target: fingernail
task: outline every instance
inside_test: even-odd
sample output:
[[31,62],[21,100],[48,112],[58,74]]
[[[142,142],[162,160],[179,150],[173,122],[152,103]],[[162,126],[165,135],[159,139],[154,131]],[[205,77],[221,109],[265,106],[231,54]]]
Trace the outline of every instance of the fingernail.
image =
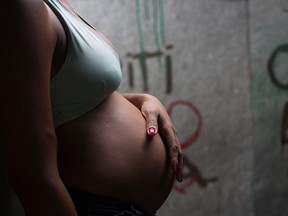
[[152,127],[149,127],[148,132],[149,135],[155,135],[157,132],[156,128],[154,126],[150,126]]

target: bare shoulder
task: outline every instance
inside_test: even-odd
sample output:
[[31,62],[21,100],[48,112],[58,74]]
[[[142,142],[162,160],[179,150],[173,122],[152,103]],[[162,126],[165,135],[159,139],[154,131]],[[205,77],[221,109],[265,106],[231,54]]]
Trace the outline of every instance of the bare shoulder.
[[[49,11],[43,0],[10,0],[1,2],[0,25],[2,29],[0,36],[1,46],[1,57],[0,72],[2,83],[0,87],[0,99],[6,106],[0,108],[0,117],[6,124],[6,128],[0,128],[4,130],[9,134],[13,130],[18,130],[18,132],[27,131],[23,125],[18,124],[19,128],[11,126],[21,119],[27,122],[28,118],[30,122],[37,120],[40,124],[42,118],[43,125],[51,124],[51,115],[47,110],[50,106],[50,99],[48,93],[53,55],[57,41],[57,33],[53,25]],[[18,104],[22,104],[21,109],[17,108]]]
[[1,34],[1,37],[7,37],[2,39],[6,41],[10,41],[10,46],[18,42],[21,43],[23,40],[27,43],[29,43],[29,38],[32,39],[31,42],[35,42],[35,39],[40,40],[45,39],[46,43],[53,42],[55,39],[55,30],[53,30],[53,23],[50,15],[47,6],[43,0],[8,0],[10,1],[4,1],[3,5],[1,2],[2,11],[1,9],[1,17],[0,21],[2,27],[4,27],[5,34]]
[[45,15],[45,4],[43,0],[8,0],[10,1],[5,1],[1,2],[1,7],[2,9],[0,17],[10,18],[5,20],[1,20],[1,23],[5,21],[8,25],[10,22],[14,22],[20,18],[23,18],[19,21],[26,21],[36,16],[39,18],[44,17]]

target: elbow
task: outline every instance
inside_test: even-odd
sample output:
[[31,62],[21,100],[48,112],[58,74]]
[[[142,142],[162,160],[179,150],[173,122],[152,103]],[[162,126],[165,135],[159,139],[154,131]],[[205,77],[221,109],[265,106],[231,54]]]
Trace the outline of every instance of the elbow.
[[31,174],[31,172],[29,173],[15,172],[9,172],[9,182],[12,187],[17,195],[18,195],[20,199],[22,198],[26,198],[38,193],[41,191],[45,190],[53,185],[58,185],[56,184],[60,182],[60,177],[57,175],[50,174],[36,173]]

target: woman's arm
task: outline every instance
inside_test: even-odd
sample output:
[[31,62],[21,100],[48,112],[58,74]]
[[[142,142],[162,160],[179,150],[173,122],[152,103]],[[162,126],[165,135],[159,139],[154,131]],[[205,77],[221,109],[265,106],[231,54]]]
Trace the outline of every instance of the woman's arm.
[[77,214],[72,201],[59,175],[57,167],[57,141],[54,129],[51,111],[50,96],[50,78],[52,59],[57,40],[57,36],[51,24],[47,8],[42,0],[9,0],[1,3],[2,10],[0,20],[2,31],[0,38],[2,51],[0,69],[1,76],[0,95],[1,104],[0,113],[1,124],[0,128],[1,138],[3,139],[10,181],[14,189],[21,201],[27,216],[76,216]]
[[153,96],[148,94],[140,94],[126,93],[122,95],[139,109],[142,113],[146,120],[147,133],[152,136],[157,133],[159,127],[159,133],[161,133],[166,140],[166,142],[169,148],[171,161],[171,165],[173,170],[176,175],[176,179],[180,182],[182,181],[182,175],[183,157],[182,153],[181,146],[178,139],[176,129],[173,124],[171,119],[168,114],[165,108],[159,100]]

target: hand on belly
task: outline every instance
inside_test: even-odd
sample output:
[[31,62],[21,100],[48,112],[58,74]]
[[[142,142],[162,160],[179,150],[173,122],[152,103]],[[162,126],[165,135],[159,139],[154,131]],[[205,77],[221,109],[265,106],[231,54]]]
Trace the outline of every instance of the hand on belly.
[[167,197],[171,190],[173,183],[173,174],[170,168],[169,160],[165,145],[159,135],[152,137],[147,136],[145,126],[145,121],[140,111],[120,95],[116,93],[110,97],[100,105],[82,117],[75,120],[57,131],[59,142],[59,165],[62,177],[66,184],[84,189],[102,195],[111,196],[138,204],[142,208],[154,210],[160,207]]

